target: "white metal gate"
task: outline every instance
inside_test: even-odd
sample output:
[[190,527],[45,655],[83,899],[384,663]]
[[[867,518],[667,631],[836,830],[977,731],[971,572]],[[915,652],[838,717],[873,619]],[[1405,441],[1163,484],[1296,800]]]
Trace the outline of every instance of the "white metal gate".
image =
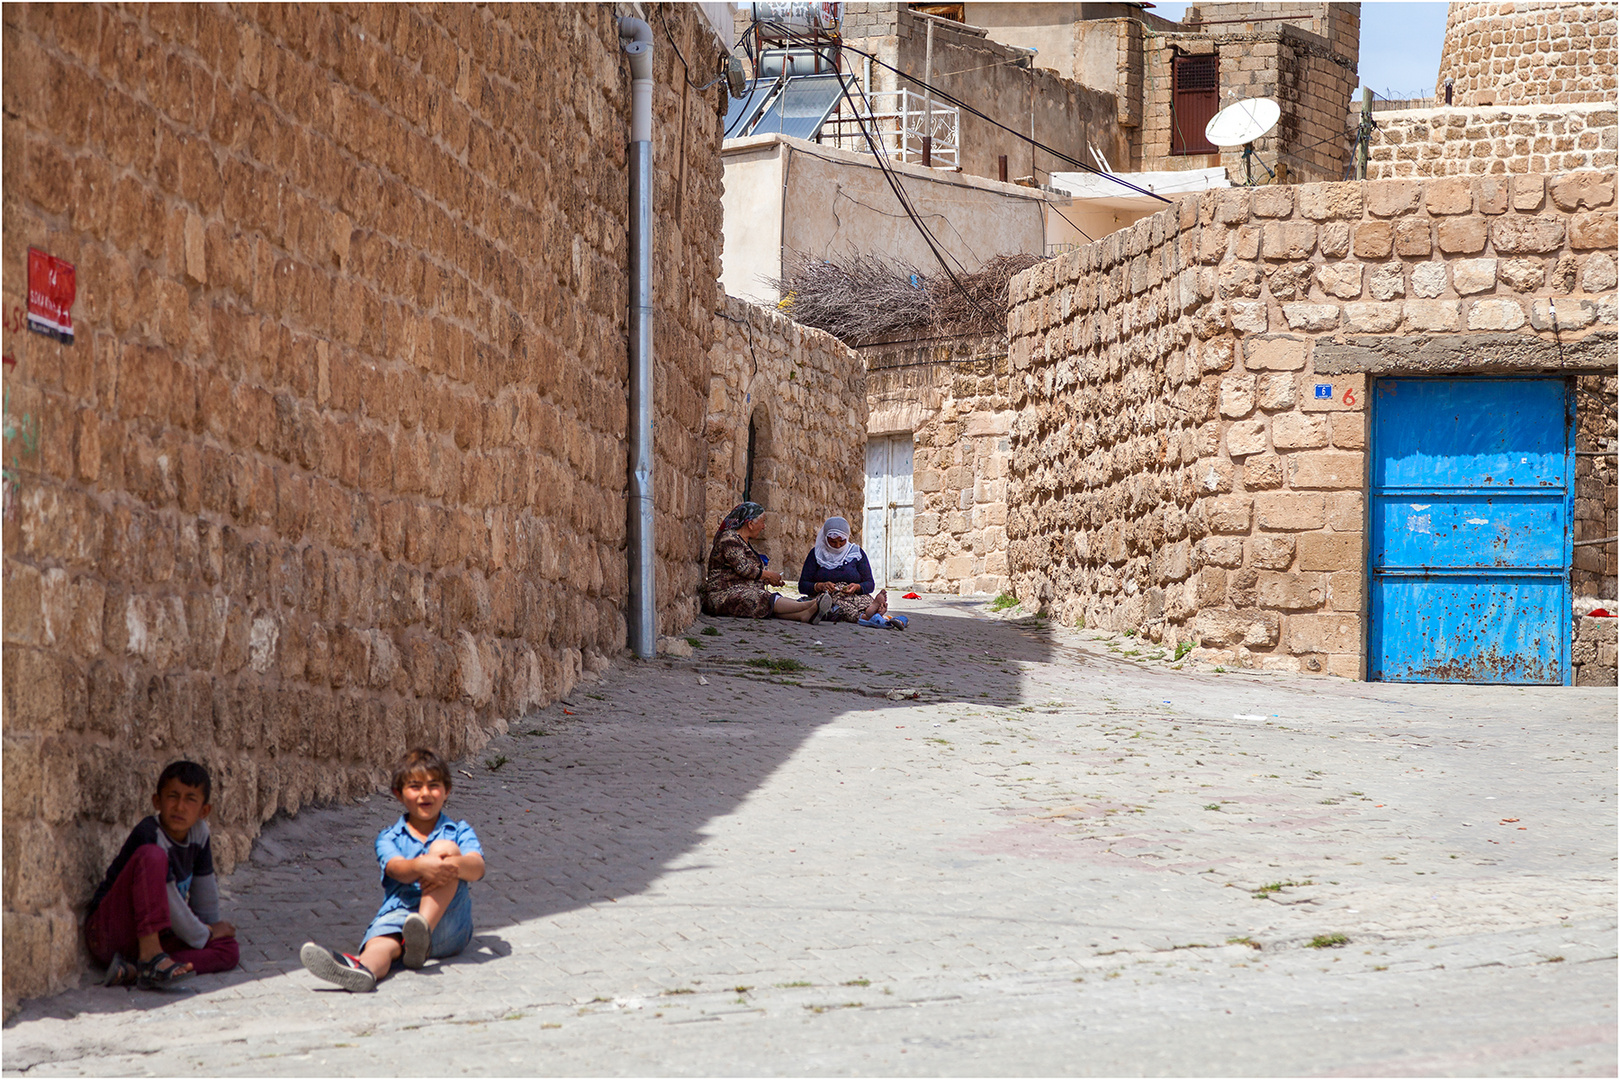
[[914,576],[915,544],[913,528],[914,503],[913,492],[913,441],[910,433],[900,435],[871,437],[867,441],[866,488],[862,542],[870,560],[878,586],[910,584]]

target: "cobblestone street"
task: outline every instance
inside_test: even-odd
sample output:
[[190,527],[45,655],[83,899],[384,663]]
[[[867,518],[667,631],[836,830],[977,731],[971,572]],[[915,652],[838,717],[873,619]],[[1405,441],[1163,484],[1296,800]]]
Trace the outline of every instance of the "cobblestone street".
[[91,987],[25,1003],[4,1030],[6,1075],[853,1074],[1616,1075],[1615,690],[1379,684],[1185,668],[1128,639],[989,615],[977,601],[931,597],[894,605],[913,617],[908,632],[703,619],[692,658],[619,663],[560,703],[524,718],[458,769],[448,811],[476,827],[490,872],[473,890],[478,932],[467,955],[393,977],[368,997],[327,989],[297,964],[304,939],[352,949],[381,898],[371,840],[398,812],[385,791],[362,805],[316,808],[266,827],[250,862],[222,883],[225,915],[240,926],[244,967],[171,996]]

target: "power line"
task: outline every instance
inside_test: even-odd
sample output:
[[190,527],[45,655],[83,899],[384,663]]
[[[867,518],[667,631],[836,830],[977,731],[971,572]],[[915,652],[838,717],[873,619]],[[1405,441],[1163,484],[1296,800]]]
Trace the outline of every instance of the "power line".
[[[857,124],[866,140],[875,160],[901,205],[936,259],[953,284],[974,309],[988,319],[989,314],[968,291],[947,262],[938,242],[911,204],[909,198],[888,164],[880,142],[874,136],[861,115],[849,93],[848,82],[840,77],[839,82],[844,99],[849,105]],[[862,94],[865,101],[865,91],[863,87]],[[867,102],[869,113],[871,105]]]
[[[946,91],[885,62],[875,55],[840,41],[839,47],[866,58],[879,66],[928,90],[931,94],[1033,146],[1060,160],[1087,172],[1107,178],[1138,193],[1168,204],[1172,201],[1151,191],[1133,184],[1092,165],[1069,156],[996,120]],[[802,39],[793,39],[802,43]]]

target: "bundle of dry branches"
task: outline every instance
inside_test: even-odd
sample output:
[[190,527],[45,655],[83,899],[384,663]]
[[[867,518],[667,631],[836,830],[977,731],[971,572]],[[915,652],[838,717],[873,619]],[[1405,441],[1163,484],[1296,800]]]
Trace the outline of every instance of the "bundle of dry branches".
[[1008,284],[1013,276],[1042,260],[1034,255],[999,255],[973,273],[957,273],[954,279],[942,271],[926,275],[916,267],[877,255],[849,253],[825,260],[800,252],[787,252],[784,259],[784,276],[771,282],[783,298],[779,306],[797,322],[826,331],[853,345],[901,335],[925,337],[980,333],[1003,334],[1006,330]]

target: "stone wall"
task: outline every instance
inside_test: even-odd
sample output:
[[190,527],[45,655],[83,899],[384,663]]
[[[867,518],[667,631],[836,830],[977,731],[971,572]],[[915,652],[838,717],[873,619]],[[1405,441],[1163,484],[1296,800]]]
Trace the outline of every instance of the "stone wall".
[[1620,597],[1620,557],[1620,543],[1604,541],[1620,534],[1620,509],[1617,505],[1617,451],[1620,447],[1617,437],[1617,378],[1613,375],[1584,377],[1577,382],[1575,529],[1572,589],[1574,596]]
[[1574,639],[1572,651],[1574,686],[1615,686],[1617,682],[1617,625],[1615,600],[1606,600],[1602,609],[1609,612],[1609,617],[1590,617],[1587,613],[1595,606],[1591,604],[1578,605],[1575,611]]
[[[1009,325],[1015,406],[1009,528],[1015,593],[1026,606],[1112,630],[1136,629],[1165,644],[1196,643],[1205,658],[1239,666],[1360,676],[1363,672],[1366,391],[1368,375],[1546,371],[1613,375],[1616,348],[1614,174],[1589,172],[1559,176],[1344,183],[1223,191],[1200,196],[1014,279]],[[1578,517],[1613,502],[1612,486],[1602,501],[1580,499]]]
[[1620,147],[1620,129],[1614,102],[1591,104],[1430,108],[1376,112],[1376,125],[1369,142],[1368,179],[1437,178],[1456,175],[1547,174],[1581,170],[1615,168]]
[[[1175,122],[1173,61],[1176,55],[1219,55],[1219,105],[1246,98],[1271,97],[1281,104],[1281,119],[1271,132],[1254,143],[1257,154],[1269,165],[1286,164],[1293,180],[1340,180],[1348,163],[1344,118],[1357,83],[1359,5],[1350,4],[1207,5],[1202,12],[1211,22],[1198,26],[1199,9],[1189,8],[1183,30],[1145,39],[1142,121],[1131,150],[1134,169],[1169,170],[1225,166],[1235,183],[1243,182],[1242,148],[1229,148],[1213,154],[1172,155],[1172,126]],[[1279,12],[1253,11],[1254,23],[1236,22],[1256,9],[1291,9]]]
[[869,434],[913,433],[915,587],[929,591],[995,595],[1010,588],[1007,539],[1009,439],[1012,418],[1007,347],[1004,339],[999,336],[871,345],[859,349],[866,361],[870,409]]
[[[845,40],[907,73],[921,77],[986,114],[1071,157],[1090,162],[1092,146],[1113,162],[1123,161],[1128,149],[1117,122],[1118,106],[1112,94],[1082,86],[1049,70],[1017,64],[1027,53],[987,38],[984,30],[918,12],[892,1],[846,3],[843,30]],[[1068,170],[1070,165],[979,118],[963,113],[960,118],[960,167],[964,173],[998,179],[1000,155],[1008,158],[1009,180],[1028,175],[1045,184],[1051,172]],[[921,95],[923,89],[873,64],[872,89],[889,90],[906,87]],[[926,75],[928,25],[933,24],[933,79]],[[863,71],[859,55],[845,55],[849,71]]]
[[781,313],[727,295],[716,314],[717,334],[712,348],[706,433],[708,452],[703,533],[691,553],[699,567],[705,564],[713,534],[723,516],[742,499],[748,460],[750,420],[754,428],[754,467],[750,496],[769,510],[765,535],[754,544],[789,581],[794,581],[821,525],[828,516],[845,516],[858,534],[861,527],[867,414],[866,382],[861,358],[831,334],[799,325]]
[[[70,986],[81,971],[77,914],[172,758],[193,756],[214,771],[215,852],[227,873],[271,815],[371,790],[409,743],[463,756],[524,709],[558,697],[625,643],[629,75],[611,6],[6,5],[4,12],[5,503],[4,508],[4,999]],[[661,34],[655,54],[659,614],[666,633],[694,616],[706,446],[702,436],[720,239],[719,111],[725,88],[693,92]],[[70,346],[20,331],[30,245],[77,265],[76,339]],[[662,11],[686,61],[705,71],[724,47],[685,4]]]
[[1454,104],[1465,106],[1547,104],[1587,102],[1614,104],[1617,88],[1617,13],[1614,4],[1599,2],[1556,2],[1515,0],[1511,2],[1455,2],[1450,4],[1436,82],[1439,87],[1452,78]]

